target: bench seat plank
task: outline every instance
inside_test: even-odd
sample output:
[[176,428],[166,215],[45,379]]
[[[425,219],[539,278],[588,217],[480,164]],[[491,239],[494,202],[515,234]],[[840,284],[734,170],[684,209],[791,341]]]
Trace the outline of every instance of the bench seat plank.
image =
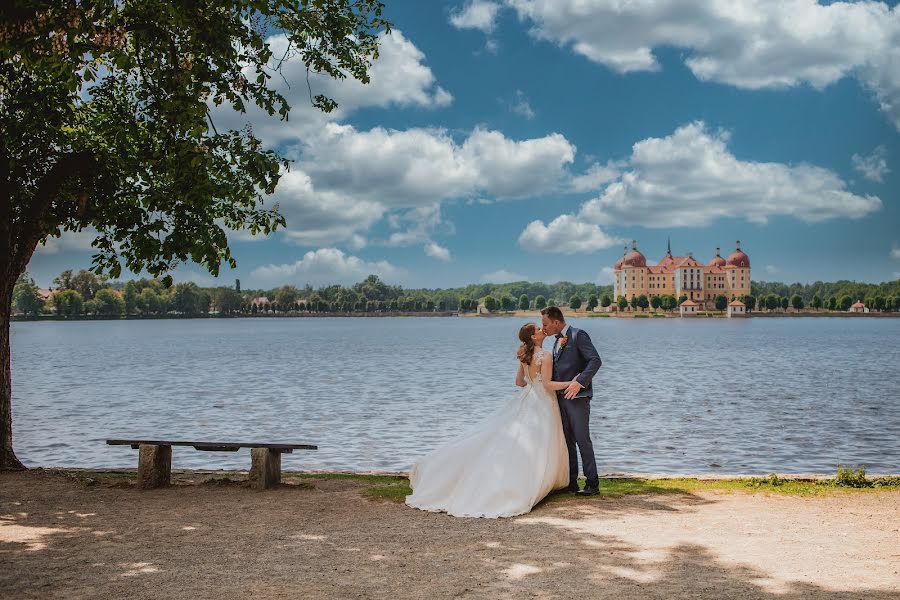
[[277,451],[304,450],[318,450],[317,445],[307,444],[298,444],[239,442],[179,441],[149,440],[137,439],[106,439],[107,445],[129,445],[135,448],[140,445],[177,446],[184,446],[193,447],[199,450],[206,450],[221,449],[221,451],[230,451],[242,448],[264,448]]

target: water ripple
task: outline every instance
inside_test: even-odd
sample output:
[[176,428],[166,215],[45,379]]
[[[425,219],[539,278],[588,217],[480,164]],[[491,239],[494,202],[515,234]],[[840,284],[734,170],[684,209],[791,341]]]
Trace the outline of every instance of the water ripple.
[[[474,425],[513,396],[514,354],[519,320],[507,319],[267,319],[64,322],[15,322],[12,326],[14,436],[18,455],[29,466],[134,467],[137,453],[128,447],[106,447],[106,437],[183,438],[317,443],[321,450],[284,455],[285,469],[405,470],[416,457]],[[813,319],[679,320],[590,319],[572,322],[590,332],[604,360],[592,406],[592,432],[600,469],[605,472],[833,472],[837,463],[865,464],[870,472],[900,472],[900,374],[900,319]],[[188,468],[248,468],[250,452],[210,453],[174,447],[173,465]]]

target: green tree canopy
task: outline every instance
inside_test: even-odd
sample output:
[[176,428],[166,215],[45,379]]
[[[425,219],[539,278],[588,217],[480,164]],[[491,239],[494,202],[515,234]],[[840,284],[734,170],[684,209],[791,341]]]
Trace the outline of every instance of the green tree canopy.
[[99,314],[106,316],[119,316],[125,313],[125,303],[123,299],[111,289],[104,288],[97,291],[94,298],[96,300]]
[[45,301],[37,294],[37,287],[34,281],[25,274],[19,280],[15,286],[13,294],[13,302],[17,309],[21,311],[26,315],[37,316],[45,306]]
[[581,308],[582,304],[582,299],[577,295],[572,295],[569,299],[568,305],[574,310],[577,310]]
[[57,314],[66,317],[76,316],[82,314],[84,309],[84,299],[76,290],[63,290],[56,293],[52,296],[52,303],[56,310]]
[[547,302],[545,296],[539,294],[535,299],[535,307],[537,310],[541,310],[547,307]]
[[519,297],[519,306],[518,306],[520,310],[528,310],[530,307],[530,302],[527,295],[524,294]]
[[[255,104],[268,114],[286,118],[291,106],[269,83],[289,57],[298,57],[310,70],[341,79],[349,77],[368,83],[371,60],[377,56],[379,34],[391,27],[381,16],[382,4],[376,0],[326,0],[311,2],[288,0],[195,0],[190,2],[97,0],[76,3],[47,0],[8,0],[0,4],[0,166],[0,254],[3,258],[0,280],[0,468],[23,468],[12,448],[9,318],[14,284],[31,259],[37,244],[66,230],[78,231],[92,226],[97,232],[91,271],[118,277],[124,267],[162,277],[167,287],[173,282],[167,273],[178,264],[193,259],[217,277],[222,261],[235,268],[225,228],[267,233],[286,223],[276,206],[262,209],[264,195],[272,194],[287,161],[263,146],[250,128],[239,131],[217,130],[210,109],[220,105],[243,112]],[[287,41],[287,53],[275,55],[267,38],[275,30]],[[328,112],[336,106],[333,100],[319,93],[312,104]]]

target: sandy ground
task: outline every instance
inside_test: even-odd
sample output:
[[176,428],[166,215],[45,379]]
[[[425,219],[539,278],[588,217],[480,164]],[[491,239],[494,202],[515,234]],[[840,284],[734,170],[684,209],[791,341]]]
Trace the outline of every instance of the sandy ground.
[[900,597],[900,492],[841,494],[809,498],[726,492],[579,499],[544,502],[528,515],[506,520],[461,519],[413,510],[401,504],[369,500],[360,492],[368,485],[359,481],[296,480],[268,492],[255,492],[241,483],[216,483],[188,473],[173,488],[140,492],[128,481],[101,480],[91,485],[51,472],[0,473],[0,598],[172,599],[319,598],[772,598],[880,599]]

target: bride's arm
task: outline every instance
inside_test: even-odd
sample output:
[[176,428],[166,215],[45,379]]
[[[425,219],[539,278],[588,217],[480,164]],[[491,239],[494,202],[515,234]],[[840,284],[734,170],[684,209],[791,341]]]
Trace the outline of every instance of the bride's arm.
[[516,378],[515,382],[518,387],[526,387],[526,382],[524,376],[524,365],[520,361],[519,366],[516,374]]
[[553,392],[567,388],[570,382],[556,382],[552,381],[552,360],[548,360],[546,356],[541,365],[542,377],[544,388],[549,392]]

